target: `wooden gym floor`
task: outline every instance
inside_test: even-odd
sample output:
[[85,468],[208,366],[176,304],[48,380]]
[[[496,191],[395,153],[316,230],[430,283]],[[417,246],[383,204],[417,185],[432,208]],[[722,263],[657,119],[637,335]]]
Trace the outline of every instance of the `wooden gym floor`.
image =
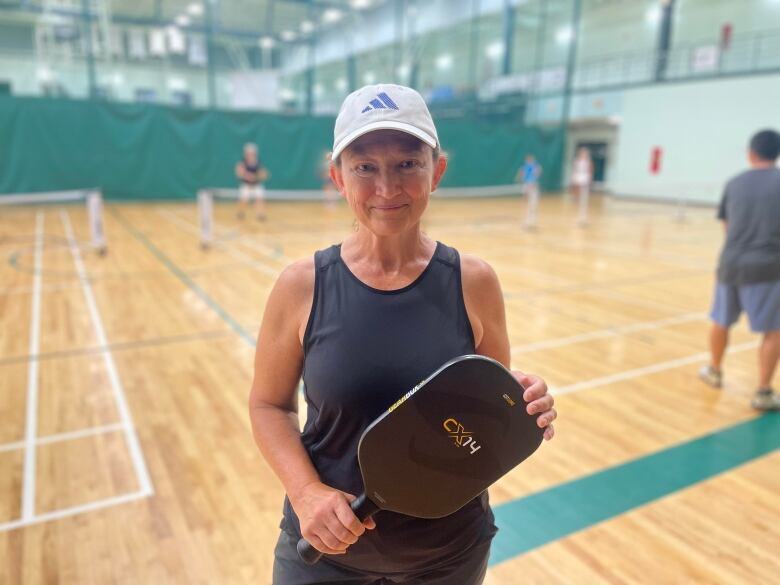
[[[216,205],[217,243],[209,252],[200,251],[194,204],[108,204],[104,213],[110,253],[102,258],[90,251],[83,206],[4,208],[0,221],[0,584],[268,584],[283,494],[252,442],[245,403],[252,374],[253,345],[268,290],[285,264],[342,239],[352,227],[347,208],[328,209],[317,203],[271,203],[268,223],[236,219],[232,205]],[[711,209],[688,209],[685,222],[677,222],[675,207],[595,198],[589,228],[576,228],[574,206],[557,196],[542,199],[538,231],[521,231],[522,205],[515,199],[433,200],[424,227],[433,237],[489,260],[499,274],[505,293],[514,367],[543,375],[555,392],[560,415],[556,439],[491,490],[501,532],[495,543],[487,584],[706,583],[776,583],[780,565],[780,421],[777,415],[757,416],[748,405],[755,384],[757,340],[742,320],[733,333],[722,392],[699,383],[695,372],[706,359],[707,314],[722,231]]]

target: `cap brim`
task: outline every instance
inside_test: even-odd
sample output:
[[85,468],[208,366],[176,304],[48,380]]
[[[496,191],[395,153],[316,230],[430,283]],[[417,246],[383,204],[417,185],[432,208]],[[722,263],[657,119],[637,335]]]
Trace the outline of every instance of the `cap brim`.
[[358,138],[373,131],[380,130],[397,130],[414,136],[433,148],[437,147],[437,139],[429,134],[412,125],[401,122],[386,120],[371,123],[354,131],[335,144],[332,154],[333,159],[337,158],[343,151],[348,146]]

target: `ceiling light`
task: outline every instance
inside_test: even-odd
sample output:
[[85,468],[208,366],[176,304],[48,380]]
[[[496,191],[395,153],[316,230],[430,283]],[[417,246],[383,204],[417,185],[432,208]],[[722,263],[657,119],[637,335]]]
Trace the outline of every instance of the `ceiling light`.
[[448,54],[444,54],[439,56],[436,60],[436,67],[441,70],[446,70],[450,69],[453,63],[453,59],[452,55]]
[[557,30],[556,39],[557,43],[563,45],[568,44],[572,40],[573,36],[573,32],[571,26],[565,26]]
[[658,23],[661,19],[661,10],[659,6],[652,6],[646,11],[645,15],[645,19],[646,23],[650,25],[654,25]]
[[339,21],[343,17],[343,13],[337,9],[328,9],[323,12],[322,18],[324,23],[334,23]]
[[501,41],[497,41],[488,45],[485,50],[486,56],[492,59],[498,59],[502,57],[504,53],[504,45]]

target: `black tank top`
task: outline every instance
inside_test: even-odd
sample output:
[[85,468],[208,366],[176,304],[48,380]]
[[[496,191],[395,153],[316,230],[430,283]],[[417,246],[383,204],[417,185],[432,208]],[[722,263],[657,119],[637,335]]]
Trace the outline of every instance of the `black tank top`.
[[[303,342],[304,356],[303,378],[307,405],[307,418],[302,435],[302,441],[323,483],[356,495],[364,491],[356,454],[358,441],[365,428],[401,396],[451,358],[475,352],[473,335],[463,299],[459,254],[454,249],[437,242],[433,257],[421,275],[407,287],[390,291],[374,289],[358,279],[341,259],[341,245],[336,245],[315,254],[315,282],[313,303]],[[486,491],[454,514],[441,519],[425,520],[382,510],[375,515],[377,529],[367,532],[342,556],[325,558],[330,562],[360,570],[393,574],[434,567],[491,538],[496,531]],[[283,528],[295,536],[300,536],[299,522],[289,502],[285,500]]]
[[251,176],[248,178],[242,178],[242,183],[249,185],[255,185],[259,183],[259,173],[262,168],[262,164],[258,158],[254,164],[250,164],[245,157],[242,161],[244,168],[245,172]]

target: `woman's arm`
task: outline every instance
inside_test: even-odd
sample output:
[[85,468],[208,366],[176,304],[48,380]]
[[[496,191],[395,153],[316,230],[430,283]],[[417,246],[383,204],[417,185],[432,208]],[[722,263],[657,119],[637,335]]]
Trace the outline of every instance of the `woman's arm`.
[[[468,315],[472,326],[477,353],[497,360],[510,369],[511,356],[507,329],[503,296],[497,275],[487,262],[470,255],[462,255],[461,264],[464,298]],[[542,413],[537,420],[539,426],[545,429],[544,436],[548,441],[554,434],[552,423],[557,416],[553,397],[547,393],[547,384],[539,377],[514,370],[513,374],[526,390],[523,397],[527,404],[527,411],[531,414]]]
[[300,431],[297,413],[297,386],[302,371],[303,355],[302,341],[312,304],[314,285],[314,265],[312,259],[292,264],[281,274],[268,299],[258,339],[255,360],[255,371],[249,398],[249,412],[255,441],[264,457],[282,483],[301,524],[302,533],[318,550],[330,554],[342,554],[372,523],[361,524],[350,509],[349,503],[354,497],[322,484],[318,475],[300,439]]

